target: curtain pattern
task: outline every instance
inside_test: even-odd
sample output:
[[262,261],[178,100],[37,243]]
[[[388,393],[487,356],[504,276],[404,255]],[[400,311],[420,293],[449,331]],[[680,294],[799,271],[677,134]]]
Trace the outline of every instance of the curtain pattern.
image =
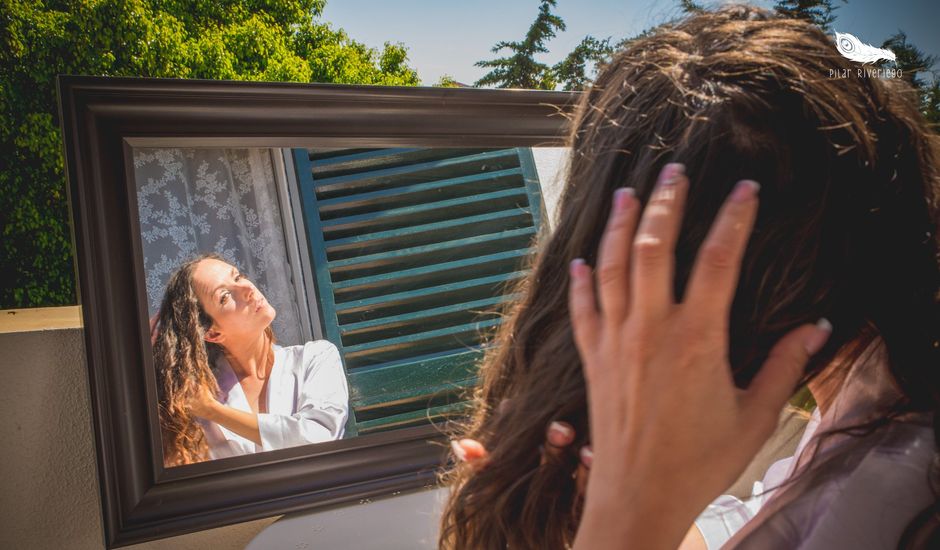
[[138,148],[133,153],[149,311],[151,317],[158,311],[169,275],[182,263],[202,253],[215,252],[237,267],[258,287],[277,312],[272,327],[280,345],[303,344],[295,288],[292,282],[277,194],[270,149]]

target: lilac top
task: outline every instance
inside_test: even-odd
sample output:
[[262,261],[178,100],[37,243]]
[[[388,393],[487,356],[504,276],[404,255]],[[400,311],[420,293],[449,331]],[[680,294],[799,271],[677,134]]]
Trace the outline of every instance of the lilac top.
[[[830,409],[823,415],[815,411],[793,456],[776,462],[768,469],[763,479],[755,484],[752,498],[742,501],[730,495],[719,497],[695,521],[709,549],[738,548],[826,550],[836,548],[895,549],[902,533],[915,515],[934,502],[935,498],[928,482],[928,472],[937,452],[929,415],[920,415],[901,421],[895,421],[863,438],[835,434],[821,441],[813,436],[836,428],[855,425],[874,417],[899,395],[885,366],[882,346],[874,346],[851,370]],[[810,459],[815,452],[822,476],[818,481],[811,481],[812,473],[803,477]],[[778,490],[774,489],[792,477],[793,483]]]

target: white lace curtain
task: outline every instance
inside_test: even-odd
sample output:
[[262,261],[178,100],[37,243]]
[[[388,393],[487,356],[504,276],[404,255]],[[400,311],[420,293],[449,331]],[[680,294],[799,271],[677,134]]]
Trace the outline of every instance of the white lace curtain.
[[289,262],[279,204],[271,149],[136,148],[133,154],[150,316],[158,311],[169,275],[181,264],[202,253],[215,252],[237,267],[256,284],[277,312],[272,328],[280,344],[285,345],[304,343],[300,320],[301,312]]

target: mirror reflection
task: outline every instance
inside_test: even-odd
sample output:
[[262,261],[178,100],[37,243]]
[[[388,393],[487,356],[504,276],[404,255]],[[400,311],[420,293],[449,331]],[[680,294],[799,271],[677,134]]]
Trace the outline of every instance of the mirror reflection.
[[489,333],[500,323],[499,311],[514,298],[513,286],[525,275],[535,233],[548,229],[564,170],[566,148],[457,149],[453,148],[317,149],[295,148],[137,148],[132,151],[158,398],[163,460],[167,467],[322,442],[427,423],[462,411]]

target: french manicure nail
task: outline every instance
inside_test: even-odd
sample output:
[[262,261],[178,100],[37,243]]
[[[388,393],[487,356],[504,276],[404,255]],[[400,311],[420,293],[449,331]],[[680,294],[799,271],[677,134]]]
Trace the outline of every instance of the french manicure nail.
[[761,186],[756,181],[750,180],[741,180],[736,185],[732,193],[731,199],[735,202],[743,202],[757,195]]
[[593,457],[593,453],[590,447],[585,446],[580,449],[579,453],[581,462],[588,468],[592,467]]
[[548,437],[550,443],[556,446],[564,446],[569,444],[574,434],[572,428],[569,427],[554,420],[550,425],[548,431],[549,432]]
[[670,163],[665,166],[663,185],[670,186],[676,184],[678,180],[685,172],[685,166],[680,163]]
[[466,452],[460,445],[457,440],[451,440],[450,443],[452,450],[457,458],[462,462],[466,462]]
[[816,331],[805,341],[804,346],[808,354],[812,356],[819,352],[825,344],[832,332],[833,328],[831,323],[825,318],[820,318],[816,324]]
[[570,269],[570,274],[574,277],[578,276],[580,268],[586,263],[582,258],[577,258],[572,260],[569,267]]
[[614,194],[614,206],[615,212],[619,213],[624,211],[628,203],[629,198],[632,194],[632,189],[628,188],[618,188]]

